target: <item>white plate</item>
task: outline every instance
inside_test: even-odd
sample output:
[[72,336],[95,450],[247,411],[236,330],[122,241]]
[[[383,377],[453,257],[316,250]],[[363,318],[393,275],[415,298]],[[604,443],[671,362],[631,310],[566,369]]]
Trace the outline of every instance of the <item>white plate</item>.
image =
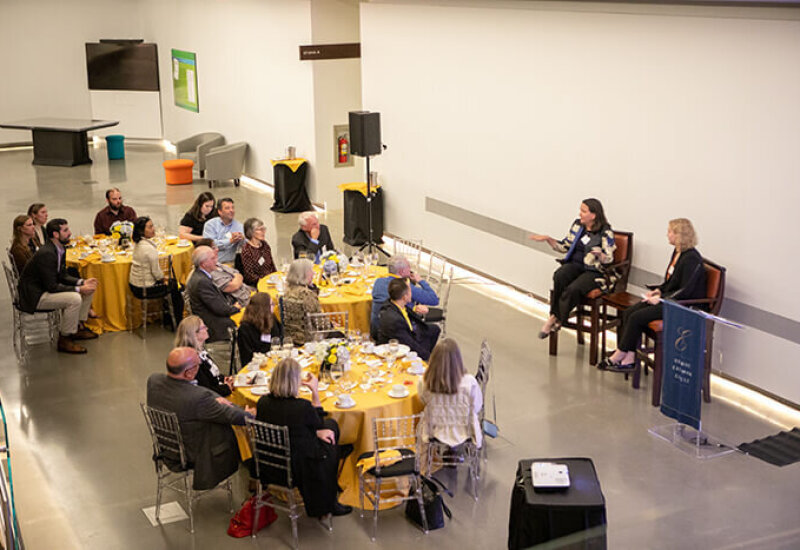
[[353,408],[356,404],[355,400],[346,405],[340,404],[338,401],[334,403],[337,408],[346,409]]
[[269,388],[266,386],[258,386],[250,388],[250,390],[253,395],[267,395],[269,392]]
[[101,262],[104,263],[112,263],[116,261],[116,260],[115,256],[114,258],[106,259],[101,259]]
[[391,389],[387,393],[390,397],[398,399],[407,397],[410,393],[408,389],[406,389],[404,393],[405,394],[400,395],[398,394],[394,394]]
[[424,367],[414,368],[416,367],[409,367],[407,370],[408,373],[414,375],[423,375],[425,371]]
[[[388,344],[382,344],[374,348],[374,353],[380,356],[385,358],[389,355],[388,348]],[[410,351],[410,347],[399,343],[396,357],[403,357]]]
[[329,384],[325,382],[319,382],[318,385],[318,391],[325,391],[329,386]]
[[193,244],[189,241],[179,241],[176,246],[182,248],[191,246]]
[[268,282],[269,283],[274,285],[281,281],[282,277],[278,274],[273,274],[269,276],[267,280]]

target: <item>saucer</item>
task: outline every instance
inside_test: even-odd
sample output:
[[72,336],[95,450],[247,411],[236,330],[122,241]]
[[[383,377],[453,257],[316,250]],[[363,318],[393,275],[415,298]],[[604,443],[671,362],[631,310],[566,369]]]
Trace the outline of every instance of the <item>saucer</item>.
[[407,369],[407,373],[414,375],[423,375],[425,371],[425,368],[421,366],[417,367],[412,366]]
[[254,395],[267,395],[269,392],[269,388],[266,386],[256,386],[258,387],[254,387],[250,388],[250,392]]
[[325,382],[319,382],[318,385],[318,390],[321,391],[325,391],[329,386],[329,384]]
[[179,247],[183,248],[187,247],[192,246],[192,244],[189,240],[185,241],[181,240],[183,241],[179,241],[176,246]]
[[337,408],[345,409],[348,409],[353,407],[357,404],[354,400],[347,404],[343,404],[338,401],[334,403]]
[[101,258],[101,262],[104,263],[112,263],[116,261],[116,258],[114,257],[110,257],[112,258],[104,259],[106,258]]
[[406,388],[403,394],[396,394],[391,390],[387,393],[390,397],[395,398],[402,398],[407,397],[409,394],[408,388],[407,390]]

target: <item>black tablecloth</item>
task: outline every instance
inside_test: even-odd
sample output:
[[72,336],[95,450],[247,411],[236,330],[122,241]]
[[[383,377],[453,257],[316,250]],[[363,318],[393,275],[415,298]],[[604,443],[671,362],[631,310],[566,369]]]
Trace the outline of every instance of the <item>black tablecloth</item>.
[[[369,218],[368,203],[365,196],[360,191],[344,191],[344,242],[352,246],[359,246],[367,242],[369,235]],[[373,238],[375,243],[383,243],[382,237],[384,228],[383,215],[383,196],[382,191],[380,187],[373,192],[372,203],[372,216]]]
[[[538,459],[527,459],[519,461],[511,502],[508,544],[508,549],[521,549],[564,537],[564,545],[557,548],[606,549],[605,527],[606,522],[604,497],[591,458],[542,458]],[[530,466],[534,462],[553,462],[567,465],[571,483],[569,488],[562,491],[538,492],[533,489]],[[590,530],[585,535],[581,536],[580,531]]]
[[304,162],[294,173],[289,166],[280,163],[273,166],[274,180],[274,203],[271,209],[278,212],[302,212],[312,210],[305,183],[307,174],[308,164]]

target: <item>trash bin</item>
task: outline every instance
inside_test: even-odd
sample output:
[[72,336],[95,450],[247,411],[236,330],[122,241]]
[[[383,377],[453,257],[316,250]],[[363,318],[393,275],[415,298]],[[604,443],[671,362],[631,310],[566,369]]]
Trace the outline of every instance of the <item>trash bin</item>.
[[124,139],[124,135],[108,135],[106,137],[108,160],[119,160],[125,158]]

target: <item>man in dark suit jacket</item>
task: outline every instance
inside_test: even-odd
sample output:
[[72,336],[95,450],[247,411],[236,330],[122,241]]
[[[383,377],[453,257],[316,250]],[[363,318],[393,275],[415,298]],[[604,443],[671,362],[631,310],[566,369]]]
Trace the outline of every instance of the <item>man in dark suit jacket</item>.
[[440,328],[435,325],[429,325],[417,314],[406,306],[412,301],[412,292],[407,278],[395,278],[388,284],[389,300],[382,306],[379,316],[378,344],[386,343],[391,339],[397,339],[400,344],[405,344],[414,351],[424,360],[428,360],[440,334]]
[[235,327],[235,323],[229,317],[242,309],[235,301],[232,305],[224,293],[214,284],[211,274],[216,267],[216,256],[211,248],[206,246],[197,246],[192,255],[192,261],[195,268],[187,283],[187,287],[192,311],[203,319],[209,330],[209,341],[217,341],[227,339],[228,335],[227,329]]
[[316,214],[313,212],[305,212],[300,214],[298,220],[301,228],[292,236],[292,245],[295,259],[303,255],[316,263],[319,261],[319,256],[323,251],[323,247],[330,251],[336,250],[327,226],[320,224]]
[[[167,373],[152,373],[147,382],[147,406],[177,414],[188,462],[194,466],[193,489],[204,490],[213,488],[237,471],[240,457],[236,437],[230,425],[244,425],[246,416],[253,417],[255,410],[249,407],[244,410],[235,406],[209,389],[193,384],[200,362],[196,349],[185,347],[172,349],[167,358]],[[180,466],[179,458],[174,458],[171,465]],[[170,457],[164,457],[169,466]]]
[[92,278],[86,280],[74,277],[67,272],[65,259],[66,255],[65,246],[69,244],[71,233],[66,219],[56,218],[49,221],[45,227],[47,239],[26,265],[20,277],[19,286],[19,308],[26,313],[33,313],[38,310],[61,310],[60,334],[57,347],[58,351],[75,354],[86,353],[86,349],[73,341],[97,338],[97,334],[85,327],[84,322],[87,319],[93,296],[98,284],[96,279]]

